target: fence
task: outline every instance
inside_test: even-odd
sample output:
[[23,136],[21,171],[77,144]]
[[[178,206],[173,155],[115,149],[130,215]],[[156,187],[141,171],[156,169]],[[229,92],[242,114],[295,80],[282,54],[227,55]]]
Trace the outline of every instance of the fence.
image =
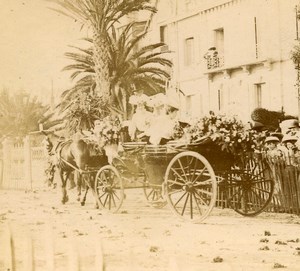
[[[39,270],[48,271],[60,270],[69,271],[82,271],[89,270],[102,271],[107,270],[109,263],[105,259],[101,240],[95,240],[93,247],[89,247],[89,251],[88,255],[84,254],[85,258],[80,254],[80,245],[77,245],[74,239],[65,239],[66,245],[66,253],[58,252],[55,245],[55,235],[51,226],[45,226],[44,232],[41,233],[43,240],[42,242],[35,240],[28,230],[22,226],[22,233],[20,230],[16,231],[12,225],[7,224],[3,233],[3,238],[0,239],[1,246],[0,263],[0,271],[16,271],[20,270],[31,271]],[[174,257],[170,257],[166,271],[181,271],[178,265],[177,261]],[[128,266],[124,266],[123,270],[141,270],[132,259]],[[132,248],[128,249],[130,256],[132,253]],[[57,259],[57,255],[61,255],[59,259]],[[93,260],[91,260],[91,256],[93,256]]]
[[[268,157],[268,163],[271,169],[275,184],[273,197],[269,205],[264,211],[271,212],[275,212],[296,214],[300,215],[300,158],[299,161],[292,159],[287,159],[282,157],[278,157],[274,158]],[[227,201],[227,196],[228,192],[225,186],[219,185],[217,193],[217,201],[216,203],[217,207],[226,208],[231,208],[230,204]],[[291,160],[295,162],[292,164],[286,161],[291,161]],[[265,188],[261,187],[261,192]],[[264,196],[262,192],[260,196]]]
[[[15,231],[11,225],[6,225],[1,242],[0,271],[11,271],[24,270],[28,271],[41,270],[52,271],[56,270],[77,271],[86,270],[81,262],[81,258],[78,252],[78,248],[72,239],[68,241],[68,250],[65,256],[66,260],[55,261],[55,240],[53,230],[50,226],[46,226],[43,234],[43,242],[38,241],[39,245],[38,249],[34,239],[27,229],[21,233],[19,231]],[[94,270],[100,271],[105,270],[104,259],[101,242],[95,242],[95,247],[90,250],[95,251],[94,264]]]
[[292,165],[288,163],[286,159],[280,158],[272,158],[274,159],[269,159],[269,163],[272,169],[275,179],[275,185],[274,194],[271,206],[269,210],[276,212],[280,212],[296,214],[300,215],[300,164],[296,163]]
[[29,135],[24,138],[6,138],[2,143],[2,154],[1,158],[2,164],[2,176],[0,184],[0,187],[6,189],[19,189],[21,190],[43,188],[45,184],[45,179],[44,172],[46,160],[46,152],[41,144],[42,136]]

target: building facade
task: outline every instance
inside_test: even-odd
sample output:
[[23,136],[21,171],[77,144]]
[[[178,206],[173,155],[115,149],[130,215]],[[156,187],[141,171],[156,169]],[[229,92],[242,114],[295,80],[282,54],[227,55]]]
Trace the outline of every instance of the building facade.
[[176,0],[156,0],[158,12],[151,18],[148,37],[145,42],[154,43],[161,41],[167,45],[161,49],[172,51],[168,54],[174,63],[172,80],[171,85],[176,87],[179,94],[182,111],[187,117],[205,114],[209,111],[237,114],[242,120],[248,120],[253,109],[257,107],[261,107],[278,111],[283,110],[289,114],[298,115],[298,91],[295,86],[297,74],[293,63],[289,57],[298,36],[298,24],[296,6],[300,4],[298,0]]

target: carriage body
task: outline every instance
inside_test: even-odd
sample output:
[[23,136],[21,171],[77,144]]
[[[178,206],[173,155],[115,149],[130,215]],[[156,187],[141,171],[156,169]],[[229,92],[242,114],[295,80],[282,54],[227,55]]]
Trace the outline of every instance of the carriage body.
[[186,144],[174,141],[162,146],[155,146],[140,142],[123,143],[124,152],[118,158],[114,160],[112,165],[106,166],[100,169],[96,177],[95,188],[99,203],[106,209],[115,212],[121,207],[124,197],[124,189],[142,187],[149,203],[155,207],[160,208],[168,204],[176,215],[184,219],[196,222],[204,220],[211,212],[216,202],[218,189],[224,190],[230,206],[241,215],[254,216],[262,212],[271,200],[274,187],[272,173],[262,156],[258,156],[253,153],[248,153],[241,156],[235,156],[223,150],[211,140],[204,139],[200,142],[193,144]]

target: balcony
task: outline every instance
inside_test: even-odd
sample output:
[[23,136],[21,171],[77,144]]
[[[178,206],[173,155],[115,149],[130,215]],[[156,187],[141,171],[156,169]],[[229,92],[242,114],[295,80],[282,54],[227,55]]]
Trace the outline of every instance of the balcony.
[[213,47],[208,50],[208,51],[204,56],[204,57],[206,60],[207,69],[209,70],[223,67],[224,65],[224,56],[219,54],[215,47]]
[[208,76],[209,80],[213,80],[214,76],[218,74],[223,74],[224,78],[230,78],[233,71],[240,70],[244,72],[245,74],[250,75],[255,67],[261,66],[265,68],[266,70],[270,70],[272,69],[272,65],[275,61],[269,58],[263,59],[256,59],[253,61],[237,63],[237,64],[233,63],[233,65],[228,65],[229,60],[225,66],[225,64],[223,55],[219,55],[215,47],[211,47],[208,51],[204,56],[206,60],[206,71],[203,73]]

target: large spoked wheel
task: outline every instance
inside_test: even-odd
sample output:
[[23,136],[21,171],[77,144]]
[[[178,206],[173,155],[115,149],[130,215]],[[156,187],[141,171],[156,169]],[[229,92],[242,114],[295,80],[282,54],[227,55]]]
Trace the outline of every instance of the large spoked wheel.
[[122,204],[124,197],[124,191],[122,179],[119,173],[116,168],[110,165],[106,165],[100,169],[97,173],[95,180],[95,188],[97,200],[98,204],[102,206],[102,207],[110,212],[115,213],[119,210]]
[[167,168],[164,181],[165,189],[165,195],[169,205],[175,214],[182,218],[182,219],[196,223],[203,221],[210,213],[215,205],[217,194],[217,183],[215,174],[209,162],[201,155],[195,152],[189,151],[177,154],[170,162]]
[[153,185],[149,184],[151,185],[145,185],[143,189],[144,190],[144,194],[147,200],[147,201],[152,207],[157,208],[159,209],[165,207],[167,203],[166,199],[164,199],[163,195],[162,186],[157,185]]
[[226,186],[227,196],[227,200],[230,206],[238,213],[245,216],[255,216],[262,212],[268,205],[272,199],[274,188],[274,183],[272,171],[266,161],[252,157],[245,160],[242,166],[237,166],[228,174]]

